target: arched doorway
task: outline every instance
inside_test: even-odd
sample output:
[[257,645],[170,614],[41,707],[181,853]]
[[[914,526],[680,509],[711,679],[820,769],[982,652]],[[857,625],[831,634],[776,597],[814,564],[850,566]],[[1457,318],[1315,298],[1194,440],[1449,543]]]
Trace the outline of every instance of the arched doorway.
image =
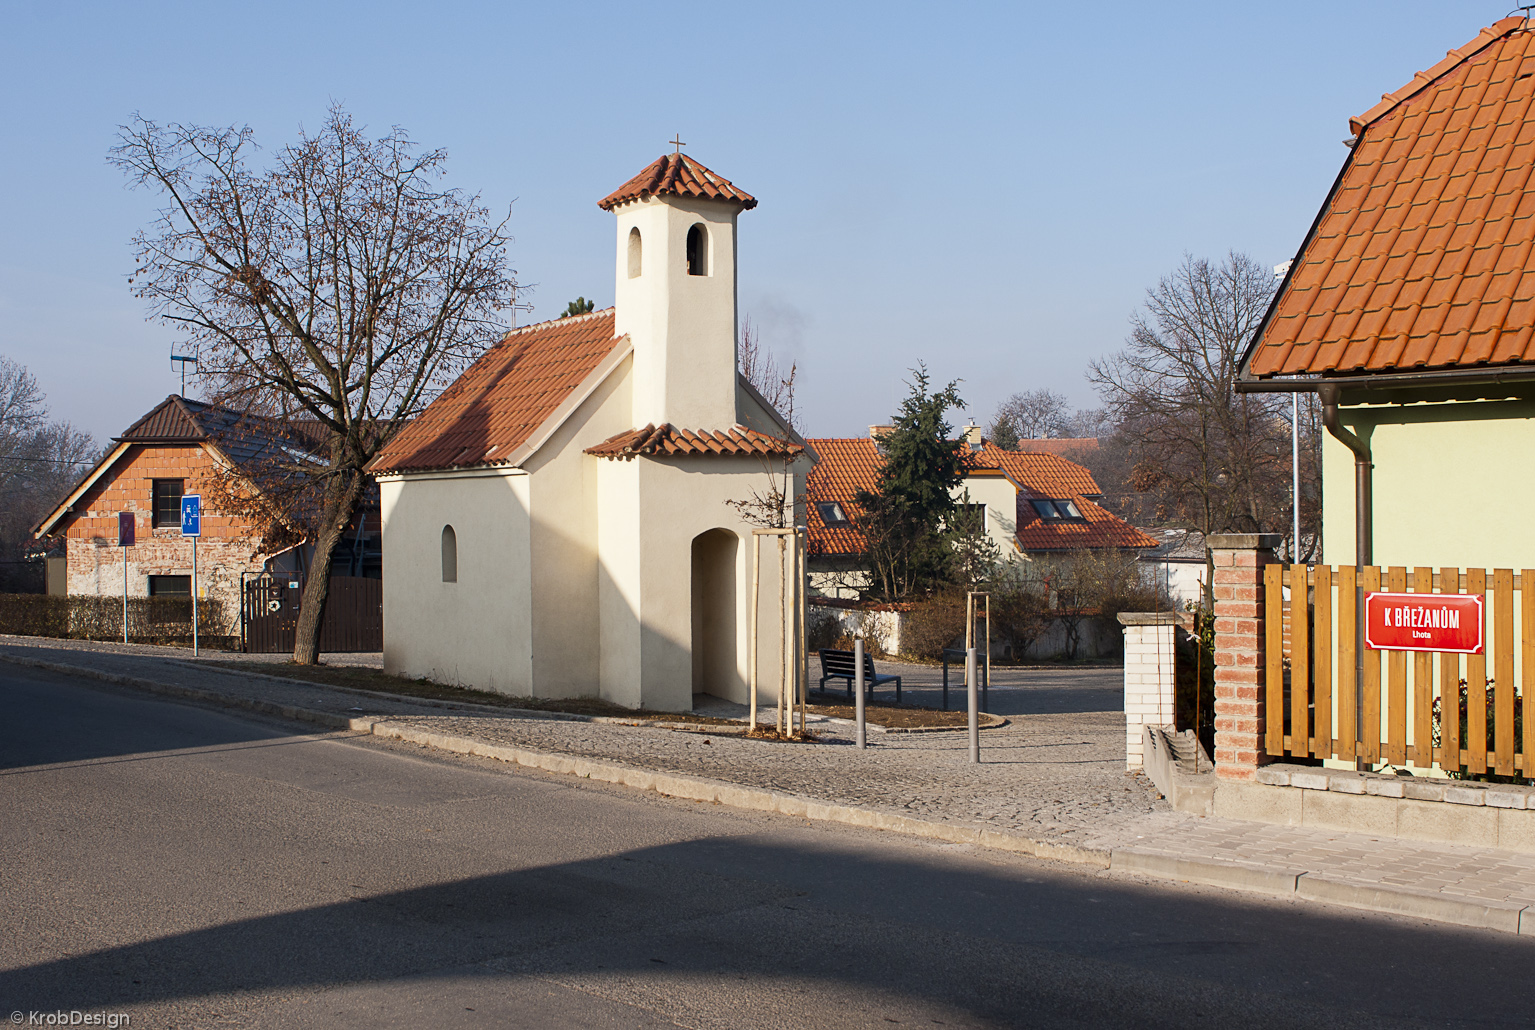
[[691,548],[691,623],[692,691],[725,697],[732,694],[737,675],[736,573],[738,537],[728,529],[714,529],[694,537]]

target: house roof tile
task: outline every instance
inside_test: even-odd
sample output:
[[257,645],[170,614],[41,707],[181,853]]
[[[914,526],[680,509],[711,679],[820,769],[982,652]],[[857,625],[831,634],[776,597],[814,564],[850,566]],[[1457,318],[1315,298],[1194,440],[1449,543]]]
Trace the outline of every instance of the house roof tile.
[[1512,17],[1498,22],[1350,123],[1357,135],[1340,176],[1246,358],[1250,376],[1418,372],[1535,363],[1535,273],[1531,272],[1535,231],[1535,33],[1526,18]]
[[805,451],[800,444],[737,425],[726,431],[681,430],[667,423],[659,427],[649,424],[642,428],[623,432],[587,449],[585,453],[601,457],[629,460],[639,455],[660,456],[728,456],[749,455],[772,456],[795,456]]
[[622,341],[614,336],[614,310],[609,309],[512,330],[487,351],[388,444],[369,467],[371,472],[382,473],[488,466],[506,462]]
[[669,194],[704,199],[731,201],[748,210],[756,207],[756,199],[687,155],[671,154],[662,156],[601,201],[598,205],[605,210],[611,210],[624,203],[645,197]]
[[[1102,493],[1088,469],[1053,454],[1004,451],[990,443],[965,455],[965,465],[972,475],[993,471],[1007,476],[1017,489],[1018,544],[1025,551],[1110,547],[1154,547],[1158,542],[1087,499]],[[821,459],[807,478],[807,530],[812,554],[858,554],[864,549],[863,537],[854,523],[863,513],[855,498],[861,490],[875,491],[883,460],[873,440],[866,438],[816,439],[807,441]],[[1071,499],[1086,518],[1085,523],[1042,520],[1027,502],[1032,498]],[[844,525],[827,525],[816,505],[836,501],[850,522]]]

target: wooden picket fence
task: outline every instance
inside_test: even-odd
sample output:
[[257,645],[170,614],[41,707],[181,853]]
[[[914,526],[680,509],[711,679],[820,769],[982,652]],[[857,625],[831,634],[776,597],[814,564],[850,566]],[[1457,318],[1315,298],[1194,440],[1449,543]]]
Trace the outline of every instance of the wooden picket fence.
[[[1535,571],[1502,569],[1365,568],[1271,564],[1264,568],[1265,612],[1266,751],[1273,756],[1329,758],[1487,774],[1531,777],[1535,752],[1535,718],[1526,718],[1525,700],[1535,694]],[[1484,598],[1484,654],[1357,649],[1355,619],[1363,594],[1383,590],[1392,592],[1481,594]]]

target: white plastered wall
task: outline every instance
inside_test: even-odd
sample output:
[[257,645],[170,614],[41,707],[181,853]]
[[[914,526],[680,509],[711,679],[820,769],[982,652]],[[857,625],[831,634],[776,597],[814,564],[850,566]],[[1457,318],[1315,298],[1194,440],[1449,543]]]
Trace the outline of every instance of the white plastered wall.
[[958,503],[965,503],[965,494],[969,494],[969,503],[986,505],[986,525],[988,536],[997,544],[1003,561],[1019,558],[1016,538],[1017,488],[1006,476],[971,476],[967,477],[951,491],[952,498]]
[[[517,469],[475,474],[440,474],[380,480],[387,576],[384,603],[385,670],[392,674],[525,696],[532,692],[532,634],[527,600],[531,590],[529,476]],[[453,525],[457,543],[457,582],[443,582],[441,545],[443,525]]]
[[[600,472],[601,564],[605,586],[602,606],[603,696],[620,703],[662,710],[685,710],[692,707],[692,544],[696,537],[716,528],[736,535],[735,577],[736,677],[711,689],[720,696],[743,703],[748,701],[752,530],[726,502],[745,498],[751,488],[766,486],[767,471],[755,457],[693,457],[670,459],[603,460]],[[777,543],[763,543],[763,568],[758,635],[759,700],[770,704],[777,696],[781,588],[777,583]],[[802,484],[803,471],[794,477]]]
[[[636,426],[669,423],[684,429],[727,429],[736,422],[736,217],[740,209],[733,203],[668,196],[631,201],[616,209],[615,332],[630,335],[635,355],[633,412]],[[708,236],[706,275],[688,275],[686,255],[687,233],[696,224],[704,226]],[[641,232],[641,275],[629,276],[628,241],[632,229]]]

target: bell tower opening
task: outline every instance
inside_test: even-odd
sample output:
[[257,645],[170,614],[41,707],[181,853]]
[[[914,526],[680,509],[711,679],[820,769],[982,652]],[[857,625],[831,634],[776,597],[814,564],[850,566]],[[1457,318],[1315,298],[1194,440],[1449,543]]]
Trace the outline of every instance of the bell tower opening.
[[709,276],[708,261],[708,231],[701,222],[689,227],[686,240],[686,257],[688,274],[695,276]]
[[639,278],[642,273],[642,240],[640,230],[636,227],[632,227],[628,235],[627,252],[627,278]]

